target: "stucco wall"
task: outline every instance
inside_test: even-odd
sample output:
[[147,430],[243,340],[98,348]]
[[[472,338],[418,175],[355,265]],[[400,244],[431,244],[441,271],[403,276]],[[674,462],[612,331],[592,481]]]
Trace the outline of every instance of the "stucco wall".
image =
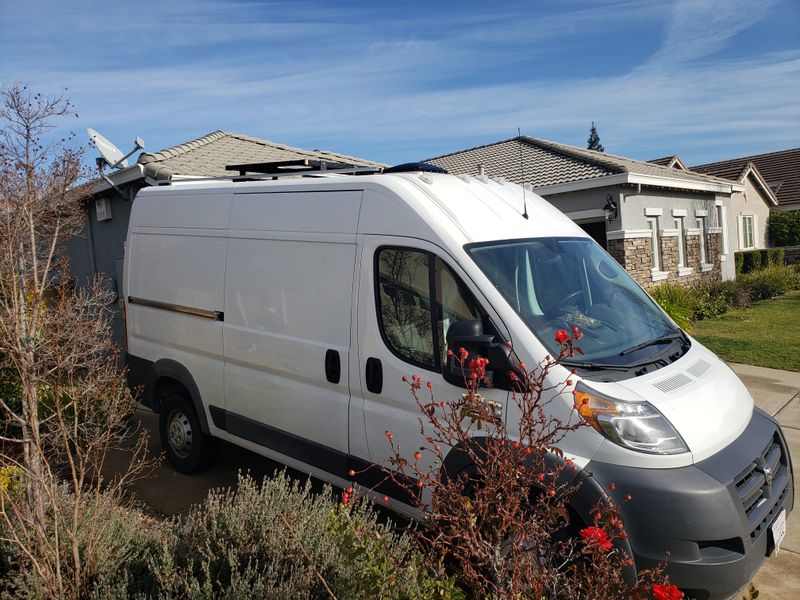
[[730,199],[728,215],[730,238],[731,243],[735,246],[734,251],[742,249],[742,233],[740,229],[739,217],[745,215],[753,215],[755,219],[754,228],[755,248],[763,248],[767,246],[766,231],[771,202],[761,189],[754,184],[752,177],[748,176],[745,180],[745,192],[735,192]]

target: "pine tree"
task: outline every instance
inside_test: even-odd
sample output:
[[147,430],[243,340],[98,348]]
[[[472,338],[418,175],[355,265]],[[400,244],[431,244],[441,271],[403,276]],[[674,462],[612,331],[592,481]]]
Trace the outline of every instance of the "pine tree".
[[587,149],[604,152],[604,147],[600,142],[600,138],[598,133],[594,122],[593,121],[591,127],[587,143]]

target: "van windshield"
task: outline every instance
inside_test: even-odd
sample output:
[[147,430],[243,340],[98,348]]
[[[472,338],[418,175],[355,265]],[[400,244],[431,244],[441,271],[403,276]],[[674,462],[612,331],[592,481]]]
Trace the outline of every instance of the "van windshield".
[[685,338],[654,302],[635,282],[622,267],[592,240],[583,238],[538,238],[469,244],[465,248],[481,269],[544,345],[554,354],[559,348],[553,337],[557,330],[578,326],[585,336],[579,344],[584,353],[576,361],[617,366],[633,366],[673,348],[674,341],[685,345]]

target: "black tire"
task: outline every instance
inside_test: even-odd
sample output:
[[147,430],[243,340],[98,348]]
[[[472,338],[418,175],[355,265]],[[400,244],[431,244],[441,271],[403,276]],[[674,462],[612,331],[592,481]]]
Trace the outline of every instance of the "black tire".
[[188,397],[179,393],[172,393],[164,399],[159,417],[159,430],[162,446],[169,462],[179,472],[189,474],[201,471],[209,465],[215,456],[219,440],[202,432],[199,419],[192,403]]

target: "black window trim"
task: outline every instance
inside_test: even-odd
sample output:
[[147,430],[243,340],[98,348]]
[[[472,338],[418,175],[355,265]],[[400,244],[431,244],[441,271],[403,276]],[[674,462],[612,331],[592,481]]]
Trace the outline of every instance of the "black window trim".
[[434,276],[435,256],[432,252],[411,246],[389,245],[381,245],[375,249],[373,257],[373,269],[375,306],[379,332],[386,348],[396,357],[409,364],[438,374],[442,374],[441,357],[437,352],[438,346],[438,337],[436,333],[436,297],[430,297],[431,331],[433,335],[434,354],[435,366],[431,366],[404,355],[399,352],[390,341],[385,331],[381,310],[380,285],[379,256],[382,251],[390,250],[418,252],[427,255],[429,274],[428,280],[429,294],[433,291],[435,294],[435,281]]

